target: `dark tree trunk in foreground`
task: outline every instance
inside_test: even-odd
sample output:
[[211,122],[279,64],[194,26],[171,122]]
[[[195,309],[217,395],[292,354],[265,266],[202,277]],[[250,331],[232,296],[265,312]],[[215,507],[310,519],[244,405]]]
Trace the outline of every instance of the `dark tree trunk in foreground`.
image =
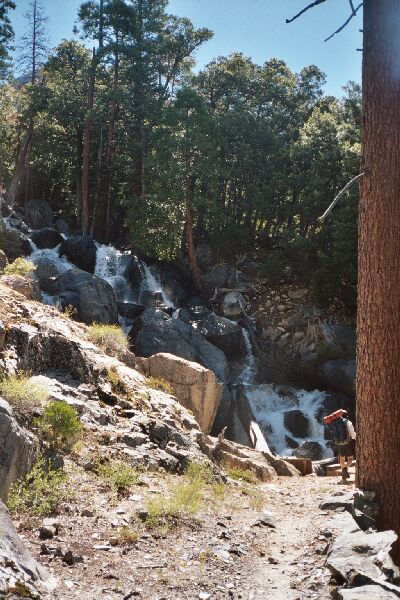
[[[358,347],[357,370],[358,486],[376,492],[382,506],[378,525],[382,529],[394,529],[400,536],[400,63],[399,42],[400,20],[400,0],[364,0],[364,59],[363,70],[364,126],[363,157],[366,174],[361,185],[359,259]],[[400,543],[396,543],[395,557],[400,560]]]

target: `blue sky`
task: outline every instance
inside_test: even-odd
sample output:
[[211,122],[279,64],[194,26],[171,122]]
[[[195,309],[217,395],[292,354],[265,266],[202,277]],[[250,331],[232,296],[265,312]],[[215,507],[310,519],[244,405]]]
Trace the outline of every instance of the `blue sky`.
[[[272,57],[280,58],[286,61],[291,69],[297,71],[309,64],[315,64],[327,74],[326,93],[340,95],[342,86],[350,80],[361,81],[361,53],[355,50],[361,45],[361,16],[354,20],[344,31],[329,42],[324,43],[324,39],[346,20],[349,13],[349,0],[330,0],[306,14],[299,20],[289,25],[285,24],[285,18],[292,16],[306,4],[306,0],[170,0],[169,11],[174,14],[189,17],[196,26],[206,26],[214,31],[214,38],[197,51],[197,60],[199,68],[217,56],[226,55],[234,51],[241,51],[260,64]],[[42,0],[49,18],[50,42],[54,47],[62,38],[70,37],[81,0]],[[17,10],[13,16],[14,27],[18,38],[23,30],[23,14],[26,0],[17,0]]]

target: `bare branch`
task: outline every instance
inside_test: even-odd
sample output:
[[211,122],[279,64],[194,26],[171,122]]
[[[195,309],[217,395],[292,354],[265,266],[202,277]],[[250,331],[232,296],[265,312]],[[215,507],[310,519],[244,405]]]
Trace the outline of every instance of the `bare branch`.
[[349,2],[353,15],[354,17],[356,13],[353,0],[349,0]]
[[291,19],[286,19],[286,23],[290,23],[297,19],[306,12],[314,7],[326,2],[326,0],[315,0],[315,1],[311,3],[303,9]]
[[333,38],[334,36],[342,31],[356,15],[359,10],[363,5],[362,1],[355,9],[353,3],[352,6],[353,11],[349,17],[342,26],[337,29],[334,33],[324,40],[326,42]]
[[343,194],[347,192],[353,184],[357,182],[360,179],[367,173],[363,172],[355,177],[350,181],[346,184],[346,185],[339,193],[335,198],[328,208],[321,217],[318,218],[318,222],[319,221],[323,222],[326,218],[332,211],[335,206]]

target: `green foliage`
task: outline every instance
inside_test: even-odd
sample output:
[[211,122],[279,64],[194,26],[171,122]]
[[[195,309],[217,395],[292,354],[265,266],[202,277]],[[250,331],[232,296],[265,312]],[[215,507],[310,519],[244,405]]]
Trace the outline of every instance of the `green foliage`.
[[25,410],[30,410],[44,402],[48,398],[49,394],[48,390],[41,382],[33,381],[30,375],[25,373],[18,373],[5,376],[0,382],[0,394],[13,406],[18,409]]
[[191,517],[198,513],[204,506],[203,484],[199,479],[185,483],[176,485],[172,491],[171,495],[167,497],[160,494],[149,500],[147,507],[147,511],[146,524],[151,528],[168,526],[174,524],[176,525],[180,520]]
[[278,283],[283,278],[284,262],[282,257],[278,254],[271,254],[261,265],[259,271],[260,276],[267,279],[271,283]]
[[148,388],[157,390],[162,391],[168,394],[172,395],[173,391],[171,386],[168,382],[160,378],[150,377],[145,380],[145,384]]
[[191,483],[198,481],[202,482],[206,484],[211,484],[214,482],[215,478],[213,471],[210,464],[206,462],[191,461],[188,466],[185,472],[185,476]]
[[72,493],[67,482],[67,477],[65,473],[60,471],[44,470],[41,460],[38,460],[35,464],[31,472],[19,482],[13,485],[7,503],[10,512],[26,513],[43,516],[52,514],[56,512],[62,502],[68,501],[71,497]]
[[239,467],[234,467],[226,464],[222,466],[230,478],[240,481],[243,481],[247,483],[254,484],[259,483],[257,476],[253,472],[248,469],[243,469]]
[[24,258],[19,257],[5,267],[3,273],[6,275],[12,275],[27,276],[32,274],[36,269],[36,265],[30,261]]
[[64,402],[57,401],[53,401],[44,408],[43,415],[35,420],[35,425],[42,440],[47,444],[49,448],[57,450],[70,450],[79,439],[82,433],[82,426],[75,409]]
[[125,383],[119,375],[115,367],[109,367],[107,370],[107,374],[112,388],[114,392],[123,394],[127,393],[127,387]]
[[120,493],[127,490],[139,481],[139,474],[137,470],[131,467],[127,466],[123,463],[118,461],[114,461],[99,465],[98,470],[99,475],[101,476],[110,487]]
[[128,349],[129,345],[128,340],[118,325],[110,325],[95,323],[88,327],[88,336],[89,340],[100,347],[106,352],[111,354],[117,352],[122,349]]

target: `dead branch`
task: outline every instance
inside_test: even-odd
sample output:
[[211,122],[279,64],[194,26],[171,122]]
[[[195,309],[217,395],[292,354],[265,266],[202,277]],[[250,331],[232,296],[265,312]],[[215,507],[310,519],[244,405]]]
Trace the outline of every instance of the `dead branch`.
[[356,15],[357,13],[363,5],[362,1],[355,9],[352,0],[350,0],[351,8],[352,8],[352,12],[348,19],[333,33],[327,38],[324,41],[326,42],[333,38],[336,34],[340,33],[350,22]]
[[325,0],[315,0],[315,1],[311,3],[304,8],[300,12],[290,19],[286,19],[286,23],[290,23],[297,19],[306,12],[311,9],[327,1]]
[[318,222],[319,221],[323,222],[329,214],[330,214],[342,195],[348,191],[352,185],[362,178],[366,173],[364,172],[355,177],[350,181],[346,184],[346,185],[339,193],[335,198],[328,208],[321,217],[318,218]]

